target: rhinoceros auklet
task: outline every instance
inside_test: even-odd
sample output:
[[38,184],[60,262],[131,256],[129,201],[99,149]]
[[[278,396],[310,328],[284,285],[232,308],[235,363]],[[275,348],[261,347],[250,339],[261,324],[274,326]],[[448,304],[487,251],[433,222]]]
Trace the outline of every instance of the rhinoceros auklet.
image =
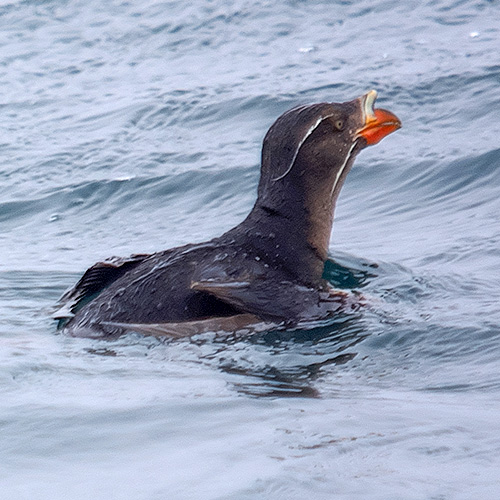
[[376,143],[401,126],[400,120],[391,112],[373,108],[377,93],[372,90],[363,96],[345,103],[320,103],[296,107],[280,116],[268,131],[263,142],[261,172],[256,203],[244,221],[221,236],[200,244],[190,244],[148,255],[140,254],[125,258],[110,258],[89,268],[75,286],[62,295],[55,317],[65,332],[75,336],[98,337],[116,336],[128,331],[177,337],[208,331],[230,331],[258,325],[295,324],[301,322],[329,317],[341,308],[345,294],[332,289],[322,277],[328,250],[336,200],[357,154],[365,147]]

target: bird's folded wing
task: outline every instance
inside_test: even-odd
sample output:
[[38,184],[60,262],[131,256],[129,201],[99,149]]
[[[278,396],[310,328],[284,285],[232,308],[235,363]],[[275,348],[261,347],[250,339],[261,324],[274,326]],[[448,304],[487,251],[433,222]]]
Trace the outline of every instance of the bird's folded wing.
[[245,281],[216,280],[196,281],[191,284],[191,289],[210,294],[231,305],[243,313],[253,314],[263,319],[275,321],[292,321],[307,318],[318,318],[326,316],[331,312],[340,309],[344,294],[337,296],[334,291],[324,292],[314,288],[310,288],[293,282],[278,282],[266,279],[257,279]]

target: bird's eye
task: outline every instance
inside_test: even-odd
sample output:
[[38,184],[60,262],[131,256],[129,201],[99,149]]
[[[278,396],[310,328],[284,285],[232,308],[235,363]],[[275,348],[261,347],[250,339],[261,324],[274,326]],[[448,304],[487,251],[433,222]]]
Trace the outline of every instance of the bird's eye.
[[342,130],[344,126],[344,121],[339,119],[340,120],[336,120],[334,124],[337,130]]

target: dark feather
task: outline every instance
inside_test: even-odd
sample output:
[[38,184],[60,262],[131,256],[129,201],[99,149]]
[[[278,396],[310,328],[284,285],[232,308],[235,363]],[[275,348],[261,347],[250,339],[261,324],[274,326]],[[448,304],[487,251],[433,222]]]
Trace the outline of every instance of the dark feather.
[[73,287],[66,291],[56,305],[54,314],[52,315],[54,319],[64,320],[72,318],[83,306],[92,300],[97,296],[107,287],[127,272],[145,260],[150,255],[146,254],[135,254],[127,258],[113,257],[97,263],[88,269],[77,283]]

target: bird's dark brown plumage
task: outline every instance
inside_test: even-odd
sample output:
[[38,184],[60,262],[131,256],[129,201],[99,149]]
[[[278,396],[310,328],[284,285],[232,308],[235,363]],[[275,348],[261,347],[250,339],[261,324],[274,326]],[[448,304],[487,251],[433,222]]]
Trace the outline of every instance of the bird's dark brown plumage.
[[346,295],[334,292],[322,278],[323,269],[327,256],[335,206],[340,190],[358,152],[366,146],[377,142],[400,126],[399,120],[389,112],[372,108],[377,93],[372,92],[347,103],[322,103],[299,107],[282,114],[266,134],[263,145],[261,172],[257,200],[251,212],[244,221],[223,235],[205,243],[188,245],[148,255],[135,255],[126,259],[113,258],[95,265],[86,272],[78,283],[62,297],[55,317],[68,334],[80,336],[114,336],[130,330],[156,335],[182,336],[208,330],[235,329],[263,323],[279,323],[294,324],[300,321],[323,318],[338,310]]

